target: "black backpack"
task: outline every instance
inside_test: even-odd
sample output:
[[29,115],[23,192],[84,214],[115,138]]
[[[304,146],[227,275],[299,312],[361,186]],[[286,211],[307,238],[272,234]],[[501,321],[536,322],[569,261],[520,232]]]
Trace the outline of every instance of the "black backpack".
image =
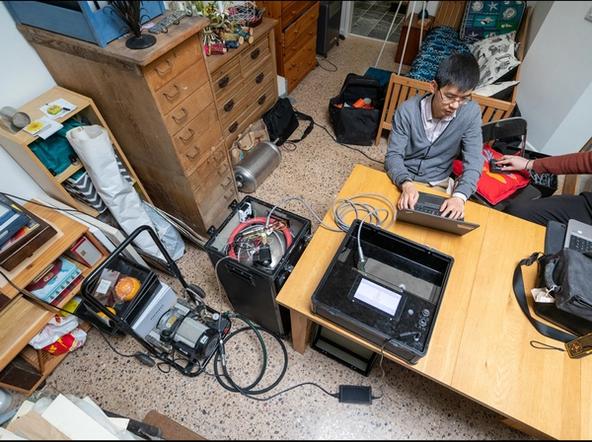
[[[294,110],[288,98],[279,98],[272,108],[263,115],[263,120],[267,128],[270,139],[276,145],[281,145],[286,141],[295,143],[304,139],[312,130],[314,126],[313,117]],[[310,121],[301,138],[289,140],[288,139],[299,126],[299,120]]]
[[[331,99],[329,103],[329,116],[337,141],[341,143],[359,145],[372,145],[378,129],[384,100],[384,89],[376,79],[370,77],[349,73],[346,78],[338,96]],[[366,109],[350,107],[360,98],[370,98],[374,109]]]

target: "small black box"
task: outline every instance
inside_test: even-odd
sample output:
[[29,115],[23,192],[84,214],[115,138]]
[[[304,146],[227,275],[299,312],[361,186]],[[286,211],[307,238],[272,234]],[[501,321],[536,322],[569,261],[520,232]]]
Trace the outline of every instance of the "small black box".
[[[312,311],[332,321],[413,364],[426,354],[430,339],[453,263],[452,257],[389,232],[373,225],[364,224],[360,228],[360,221],[356,220],[352,225],[312,297]],[[358,235],[366,263],[361,263],[358,250]]]
[[[276,303],[275,299],[303,252],[310,237],[311,225],[309,220],[278,207],[272,214],[272,220],[278,220],[287,226],[288,231],[281,234],[274,234],[272,249],[272,262],[270,266],[265,266],[255,258],[249,263],[249,250],[237,251],[235,258],[226,258],[218,264],[217,272],[220,281],[234,310],[264,328],[281,336],[287,336],[290,331],[290,322],[289,311]],[[242,233],[246,227],[264,226],[266,217],[274,206],[251,196],[247,196],[239,203],[235,202],[229,207],[233,210],[219,228],[214,230],[205,246],[211,261],[215,269],[218,262],[228,256],[233,239]]]

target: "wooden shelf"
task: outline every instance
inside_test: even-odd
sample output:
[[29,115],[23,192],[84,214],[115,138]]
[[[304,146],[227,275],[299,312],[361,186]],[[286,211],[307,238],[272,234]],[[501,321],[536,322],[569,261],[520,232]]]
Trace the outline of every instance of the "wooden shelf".
[[[25,204],[26,208],[53,226],[58,230],[58,234],[32,256],[7,275],[18,287],[25,287],[49,265],[65,253],[81,236],[86,235],[102,254],[103,258],[92,267],[85,266],[70,258],[82,271],[84,279],[105,260],[109,252],[89,233],[86,226],[55,210],[30,204]],[[17,290],[6,284],[0,290],[13,300],[0,313],[0,371],[5,369],[10,362],[26,347],[28,343],[47,323],[54,313],[22,296]],[[57,305],[61,308],[80,292],[82,281]],[[48,367],[54,368],[62,359],[54,359]],[[10,388],[17,389],[10,385],[4,385]]]
[[[77,199],[67,191],[63,184],[72,175],[83,168],[83,164],[79,161],[71,165],[63,172],[54,176],[33,152],[29,146],[39,138],[22,130],[16,133],[12,133],[0,127],[0,143],[11,156],[37,183],[47,194],[90,216],[97,217],[99,213],[89,205]],[[74,105],[74,109],[55,121],[62,123],[74,117],[82,116],[92,124],[100,125],[106,129],[111,140],[115,154],[121,161],[133,179],[137,184],[136,189],[142,198],[147,201],[151,201],[134,170],[91,98],[61,87],[55,86],[18,109],[27,113],[33,121],[46,115],[40,109],[43,105],[61,98],[66,100]]]
[[56,176],[55,178],[58,183],[62,183],[73,175],[77,172],[83,168],[82,162],[78,161],[71,165],[65,170],[61,173],[57,175]]
[[[54,314],[50,311],[30,301],[19,295],[19,298],[14,300],[4,309],[0,315],[0,320],[3,324],[0,328],[0,371],[4,368],[28,343],[47,323]],[[107,252],[102,249],[103,257],[95,266],[88,268],[72,260],[77,266],[83,270],[81,275],[85,278],[102,263],[107,256]],[[83,281],[80,281],[74,288],[57,306],[62,309],[72,298],[78,294],[82,285]]]
[[[0,382],[0,386],[14,390],[24,394],[28,396],[34,392],[70,353],[70,351],[60,355],[53,355],[43,350],[37,350],[30,346],[28,346],[18,355],[24,360],[33,367],[39,370],[39,378],[30,389],[18,388],[20,387],[10,384]],[[84,322],[79,326],[87,333],[91,327],[90,323]]]
[[[24,206],[33,213],[43,219],[59,232],[42,247],[31,256],[10,272],[5,272],[17,287],[26,287],[39,273],[60,256],[77,240],[88,230],[86,226],[73,220],[67,216],[57,211],[30,203],[26,203]],[[7,297],[12,299],[18,295],[18,290],[11,286],[0,275],[0,291]],[[3,312],[0,312],[0,320],[4,316]]]

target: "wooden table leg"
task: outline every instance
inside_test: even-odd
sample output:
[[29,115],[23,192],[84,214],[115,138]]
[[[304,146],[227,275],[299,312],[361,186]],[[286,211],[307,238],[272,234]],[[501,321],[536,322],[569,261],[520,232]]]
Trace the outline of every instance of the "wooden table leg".
[[310,336],[310,331],[312,323],[307,317],[301,314],[294,310],[290,310],[291,324],[291,328],[292,340],[293,348],[298,352],[302,354],[304,353],[308,344]]

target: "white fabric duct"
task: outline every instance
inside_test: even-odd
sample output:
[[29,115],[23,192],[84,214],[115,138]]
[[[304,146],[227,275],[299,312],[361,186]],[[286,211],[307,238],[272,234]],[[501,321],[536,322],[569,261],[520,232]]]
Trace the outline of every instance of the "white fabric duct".
[[[145,225],[155,228],[134,188],[125,179],[120,173],[111,141],[105,128],[97,125],[79,126],[67,132],[66,137],[79,157],[97,190],[100,196],[124,231],[129,235],[138,227]],[[143,232],[134,240],[135,244],[145,252],[158,258],[164,259],[157,246],[147,232]]]

